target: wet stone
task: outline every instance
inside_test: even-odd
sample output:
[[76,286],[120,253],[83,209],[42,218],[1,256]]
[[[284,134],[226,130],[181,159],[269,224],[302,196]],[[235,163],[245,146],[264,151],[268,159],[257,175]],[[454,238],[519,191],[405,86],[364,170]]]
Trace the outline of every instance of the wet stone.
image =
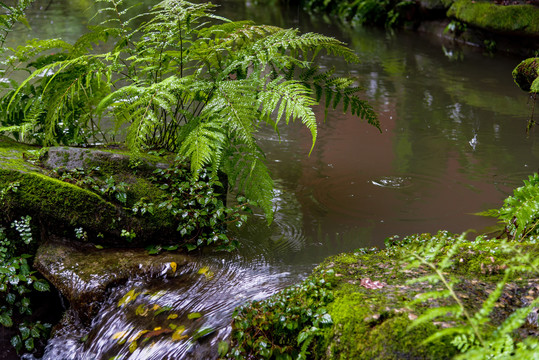
[[61,239],[53,239],[41,245],[37,252],[34,265],[48,281],[52,283],[69,302],[71,308],[82,322],[88,322],[95,314],[106,297],[107,290],[121,284],[134,277],[164,277],[175,272],[177,268],[184,266],[189,262],[189,258],[182,254],[168,252],[157,255],[148,255],[147,251],[139,248],[127,249],[119,248],[99,249],[89,243],[71,243]]

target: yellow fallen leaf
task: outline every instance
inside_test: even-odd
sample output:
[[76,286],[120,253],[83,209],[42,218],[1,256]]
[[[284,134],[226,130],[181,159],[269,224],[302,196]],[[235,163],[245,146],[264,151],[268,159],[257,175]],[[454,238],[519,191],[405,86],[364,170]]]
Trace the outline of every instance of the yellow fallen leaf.
[[158,327],[154,328],[154,331],[157,331],[163,329],[161,327]]
[[129,345],[129,349],[130,353],[132,353],[136,350],[138,346],[136,341],[134,341]]
[[179,316],[176,314],[171,314],[166,318],[169,319],[175,319]]
[[141,304],[142,305],[139,305],[135,311],[135,314],[141,316],[147,316],[148,314],[149,309],[148,308],[147,309],[145,305]]
[[170,265],[172,272],[175,273],[177,268],[177,264],[175,262],[171,262]]
[[116,333],[112,336],[112,340],[113,338],[114,340],[122,338],[126,336],[127,335],[127,331],[121,331]]
[[125,295],[120,299],[118,303],[118,307],[120,307],[129,303],[130,302],[134,301],[138,296],[140,293],[135,292],[135,289],[132,289]]
[[160,308],[160,305],[156,304],[152,307],[153,312],[154,311]]
[[214,274],[212,271],[211,272],[207,266],[205,266],[198,270],[198,274],[204,275],[207,279],[209,279],[213,278]]
[[181,326],[177,328],[172,335],[172,340],[174,341],[178,341],[184,339],[189,337],[187,335],[183,335],[184,330],[185,332],[185,327],[183,326]]

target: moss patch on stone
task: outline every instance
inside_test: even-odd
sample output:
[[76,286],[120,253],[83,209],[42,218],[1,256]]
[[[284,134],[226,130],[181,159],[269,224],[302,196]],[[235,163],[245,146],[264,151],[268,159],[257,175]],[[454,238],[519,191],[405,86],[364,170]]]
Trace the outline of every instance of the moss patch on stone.
[[60,222],[68,226],[81,226],[95,232],[104,231],[109,231],[115,228],[114,224],[117,214],[116,207],[99,196],[89,191],[36,172],[21,172],[3,168],[5,169],[0,169],[0,188],[4,188],[11,183],[16,182],[20,184],[16,193],[12,193],[3,200],[2,209],[12,216],[31,215],[36,218],[52,220],[52,224]]
[[[163,194],[161,190],[146,179],[155,168],[167,167],[165,162],[156,157],[139,157],[135,163],[127,154],[97,150],[66,148],[43,149],[18,143],[3,136],[0,140],[0,190],[17,183],[16,191],[6,191],[0,204],[0,222],[7,226],[13,219],[26,215],[31,215],[35,222],[41,225],[45,235],[51,233],[75,239],[74,229],[79,228],[86,234],[85,239],[107,244],[141,245],[149,242],[172,241],[176,238],[176,224],[171,214],[164,209],[156,208],[155,213],[138,216],[133,215],[130,207],[143,197],[150,202]],[[127,186],[127,196],[128,202],[124,205],[114,202],[94,192],[68,182],[58,180],[51,167],[56,162],[65,169],[79,166],[88,168],[92,166],[101,168],[100,172],[103,177],[113,177],[116,183],[125,182]],[[123,229],[137,235],[134,242],[130,243],[120,236]],[[50,160],[50,154],[54,154],[48,168],[38,166],[38,158]],[[25,161],[31,157],[32,162]]]
[[[313,271],[312,275],[301,284],[277,294],[262,302],[255,302],[240,309],[233,322],[232,341],[229,357],[234,359],[237,353],[246,358],[276,358],[274,354],[268,357],[269,349],[281,352],[291,349],[288,355],[297,358],[299,345],[305,337],[305,333],[311,331],[313,338],[309,345],[310,359],[450,359],[459,352],[451,343],[452,337],[442,337],[428,343],[423,341],[440,330],[455,325],[452,318],[441,318],[410,328],[413,321],[428,309],[453,304],[453,299],[435,297],[420,303],[412,304],[417,295],[430,291],[444,291],[440,283],[434,285],[425,281],[412,283],[406,282],[431,273],[425,268],[406,269],[410,252],[433,242],[442,245],[440,259],[457,240],[457,236],[443,231],[436,234],[419,234],[400,239],[396,238],[388,239],[386,250],[360,249],[354,252],[329,257]],[[463,241],[456,250],[457,255],[448,275],[456,277],[461,281],[453,289],[466,308],[473,314],[496,288],[496,283],[502,277],[510,255],[502,240],[479,237],[473,241]],[[279,345],[271,344],[271,337],[264,337],[264,332],[287,322],[298,315],[293,304],[299,299],[307,299],[329,289],[333,296],[326,296],[326,302],[315,301],[307,302],[310,313],[325,312],[332,318],[332,323],[316,324],[321,330],[312,332],[313,324],[305,323],[283,336],[284,331],[280,329]],[[521,294],[527,294],[538,285],[536,280],[526,278],[526,274],[514,273],[490,316],[491,323],[486,326],[497,326],[516,310],[524,306]],[[539,255],[539,245],[533,242],[510,245],[533,257]],[[262,353],[257,345],[262,342],[267,345]],[[516,337],[524,338],[527,330],[523,330]]]
[[527,35],[537,37],[539,33],[539,8],[531,5],[514,5],[502,6],[496,5],[490,2],[466,0],[458,0],[453,3],[448,11],[447,15],[457,19],[473,26],[489,30],[494,31]]
[[515,68],[512,73],[513,78],[516,84],[524,91],[532,93],[539,93],[539,57],[535,57],[533,58],[529,58],[523,61],[518,65]]

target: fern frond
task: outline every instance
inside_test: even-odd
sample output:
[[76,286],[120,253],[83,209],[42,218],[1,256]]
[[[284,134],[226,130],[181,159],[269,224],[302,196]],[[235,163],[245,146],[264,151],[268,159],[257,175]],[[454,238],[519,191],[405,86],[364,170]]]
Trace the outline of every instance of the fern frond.
[[231,187],[240,193],[244,193],[246,197],[256,202],[260,208],[264,211],[268,223],[271,223],[273,219],[273,193],[274,185],[269,170],[265,164],[263,154],[259,148],[255,153],[247,146],[238,142],[235,148],[230,150],[226,159],[224,159],[223,170],[228,177]]
[[69,52],[73,50],[73,46],[70,44],[60,39],[47,39],[41,40],[34,39],[27,41],[26,45],[18,46],[15,51],[12,58],[19,62],[23,62],[28,61],[32,58],[38,54],[51,50],[56,49],[61,49]]
[[74,57],[80,56],[94,49],[92,44],[97,44],[100,42],[104,43],[108,41],[109,37],[113,37],[118,36],[122,34],[122,30],[117,28],[113,28],[101,26],[93,26],[88,28],[90,31],[80,36],[72,47],[73,51],[72,52]]
[[259,104],[256,98],[256,84],[248,80],[240,80],[232,82],[228,81],[223,81],[215,83],[215,94],[204,109],[203,114],[215,113],[223,119],[223,125],[227,127],[232,134],[239,139],[251,149],[255,149],[256,145],[253,136],[255,125],[259,117],[258,108]]
[[183,140],[179,152],[182,155],[190,159],[192,173],[196,174],[206,165],[216,165],[221,157],[222,149],[225,142],[225,136],[218,124],[220,123],[199,121],[195,122],[193,121],[196,125]]
[[442,317],[446,317],[449,315],[456,318],[462,314],[462,310],[459,305],[455,304],[456,305],[441,306],[428,309],[424,312],[415,320],[410,324],[409,329],[412,329],[424,323],[431,322],[436,319]]
[[277,113],[274,122],[276,127],[283,117],[287,125],[290,120],[301,119],[302,123],[310,130],[312,139],[312,145],[309,154],[311,153],[316,141],[317,135],[317,127],[316,118],[311,107],[316,104],[309,90],[302,84],[298,81],[283,81],[282,77],[269,82],[264,90],[259,93],[259,100],[262,105],[261,111],[263,116],[269,117],[275,112]]

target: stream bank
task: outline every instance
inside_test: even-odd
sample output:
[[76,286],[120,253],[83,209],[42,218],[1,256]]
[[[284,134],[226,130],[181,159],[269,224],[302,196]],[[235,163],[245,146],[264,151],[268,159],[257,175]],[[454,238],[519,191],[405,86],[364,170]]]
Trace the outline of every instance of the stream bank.
[[490,54],[497,51],[527,56],[534,56],[539,46],[539,3],[535,1],[515,1],[431,0],[411,0],[401,1],[393,0],[375,1],[371,0],[349,1],[337,1],[303,0],[302,4],[308,11],[319,13],[327,13],[355,26],[366,25],[383,26],[389,28],[402,28],[434,35],[448,41],[459,43],[481,48]]
[[[455,314],[458,308],[442,282],[433,281],[432,270],[427,267],[410,267],[414,260],[413,254],[434,246],[441,249],[432,260],[433,264],[451,259],[450,267],[443,272],[464,307],[470,314],[488,313],[488,327],[498,329],[517,312],[529,305],[539,294],[537,273],[515,272],[508,280],[494,306],[487,311],[483,304],[496,290],[514,254],[511,249],[519,249],[532,259],[539,255],[539,245],[534,241],[512,243],[480,236],[471,241],[445,231],[434,234],[419,234],[402,238],[394,237],[386,240],[387,249],[359,249],[355,252],[330,257],[320,264],[306,280],[265,300],[244,305],[234,318],[230,349],[222,358],[233,359],[261,358],[266,359],[400,359],[450,359],[459,353],[454,340],[455,333],[435,338],[428,342],[424,340],[442,330],[461,326],[466,320]],[[537,311],[534,307],[513,334],[518,341],[538,335]],[[426,321],[416,321],[426,315]]]

